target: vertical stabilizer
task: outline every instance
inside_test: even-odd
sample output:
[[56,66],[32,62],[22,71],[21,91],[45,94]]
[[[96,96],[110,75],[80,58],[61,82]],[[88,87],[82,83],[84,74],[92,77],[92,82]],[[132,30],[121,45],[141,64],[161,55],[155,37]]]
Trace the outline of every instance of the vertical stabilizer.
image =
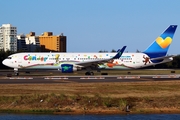
[[143,52],[145,53],[151,58],[161,57],[166,56],[168,50],[170,45],[172,42],[173,37],[177,27],[177,25],[170,25],[160,36],[156,38],[156,40]]

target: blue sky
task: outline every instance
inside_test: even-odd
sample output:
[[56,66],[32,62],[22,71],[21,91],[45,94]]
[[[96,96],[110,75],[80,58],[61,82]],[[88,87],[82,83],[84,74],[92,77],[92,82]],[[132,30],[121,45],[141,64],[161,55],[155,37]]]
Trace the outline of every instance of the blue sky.
[[[144,51],[169,25],[173,24],[180,25],[180,6],[180,0],[1,0],[0,3],[1,7],[0,8],[0,25],[9,23],[18,28],[18,34],[22,33],[27,34],[31,31],[35,31],[37,36],[46,31],[50,31],[57,35],[63,32],[67,39],[67,52],[97,52],[101,50],[105,50],[109,51],[120,48],[124,45],[127,45],[126,51],[131,52],[136,52],[136,50]],[[168,54],[180,54],[179,50],[180,40],[180,31],[178,27],[177,29],[174,38],[169,50]]]

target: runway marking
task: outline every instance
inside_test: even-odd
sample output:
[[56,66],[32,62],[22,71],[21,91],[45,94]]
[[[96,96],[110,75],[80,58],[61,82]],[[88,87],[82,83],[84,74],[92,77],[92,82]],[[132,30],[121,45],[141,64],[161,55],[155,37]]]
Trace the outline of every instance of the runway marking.
[[174,75],[165,75],[167,76],[163,75],[157,75],[152,77],[153,78],[179,78],[180,76]]
[[14,77],[12,78],[8,78],[11,79],[34,79],[30,77]]
[[45,77],[47,78],[43,78],[46,79],[70,79],[66,77]]
[[82,79],[106,79],[103,77],[81,77],[83,78],[79,78]]
[[118,77],[116,78],[118,79],[140,79],[140,76],[120,76]]

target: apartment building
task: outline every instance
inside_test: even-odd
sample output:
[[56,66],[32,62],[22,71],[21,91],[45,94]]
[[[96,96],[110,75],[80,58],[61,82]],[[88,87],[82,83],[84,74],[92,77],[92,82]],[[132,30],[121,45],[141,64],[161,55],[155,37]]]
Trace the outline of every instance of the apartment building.
[[17,50],[17,36],[16,38],[17,34],[17,28],[13,26],[10,24],[2,24],[2,26],[0,28],[0,50],[9,51],[7,50],[16,52]]
[[27,34],[25,39],[27,48],[28,51],[33,52],[41,51],[40,47],[39,36],[36,36],[35,32],[29,32],[31,33]]
[[22,51],[23,52],[27,51],[26,41],[25,40],[26,36],[23,34],[19,34],[21,35],[17,35],[17,51]]
[[41,47],[41,51],[53,51],[62,52],[66,52],[66,36],[62,35],[64,34],[62,33],[59,35],[53,35],[53,32],[44,32],[40,37],[39,35],[39,39]]
[[66,36],[62,35],[64,34],[62,33],[59,35],[53,35],[53,33],[51,32],[44,32],[42,35],[38,36],[35,35],[35,32],[31,32],[25,36],[24,34],[18,35],[17,34],[17,28],[13,26],[10,24],[2,24],[2,26],[0,26],[0,50],[17,52],[18,51],[26,51],[30,52],[45,51],[49,51],[66,52]]

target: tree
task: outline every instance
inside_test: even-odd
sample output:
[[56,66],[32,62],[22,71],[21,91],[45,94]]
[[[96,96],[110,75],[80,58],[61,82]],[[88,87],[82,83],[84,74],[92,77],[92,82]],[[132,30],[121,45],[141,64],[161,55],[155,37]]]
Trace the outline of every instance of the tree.
[[118,52],[114,49],[113,48],[111,52]]
[[99,53],[105,53],[109,51],[104,50],[100,50]]

